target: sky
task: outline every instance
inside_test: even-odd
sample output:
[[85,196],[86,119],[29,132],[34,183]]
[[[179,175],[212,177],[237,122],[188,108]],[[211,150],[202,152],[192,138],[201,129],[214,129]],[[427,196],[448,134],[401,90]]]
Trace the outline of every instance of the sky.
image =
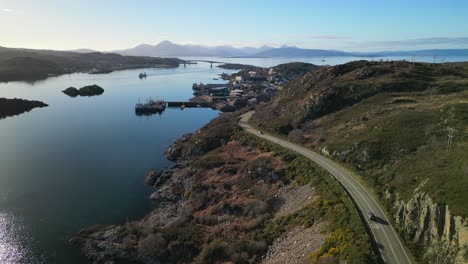
[[149,44],[154,45],[164,40],[182,44],[249,46],[260,46],[265,45],[276,46],[289,45],[307,48],[334,49],[353,51],[408,50],[439,48],[468,48],[468,1],[462,0],[394,0],[388,1],[372,0],[238,0],[234,1],[222,0],[150,0],[144,1],[132,0],[0,0],[0,46],[64,50],[83,48],[105,51],[130,48],[140,44]]

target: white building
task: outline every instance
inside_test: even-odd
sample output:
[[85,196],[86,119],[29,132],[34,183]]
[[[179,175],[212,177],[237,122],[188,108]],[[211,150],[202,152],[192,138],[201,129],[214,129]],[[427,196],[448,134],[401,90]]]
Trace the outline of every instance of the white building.
[[249,75],[251,78],[255,78],[257,74],[255,71],[249,71]]
[[234,96],[241,97],[244,93],[244,91],[240,89],[235,89],[230,91],[230,96]]

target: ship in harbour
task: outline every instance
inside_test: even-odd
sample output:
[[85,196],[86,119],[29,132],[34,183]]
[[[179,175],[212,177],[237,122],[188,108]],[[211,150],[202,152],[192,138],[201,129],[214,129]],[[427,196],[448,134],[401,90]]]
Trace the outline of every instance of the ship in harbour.
[[135,113],[138,115],[149,115],[157,113],[162,113],[165,109],[167,105],[166,101],[162,100],[157,100],[149,99],[144,102],[145,103],[138,102],[135,106]]

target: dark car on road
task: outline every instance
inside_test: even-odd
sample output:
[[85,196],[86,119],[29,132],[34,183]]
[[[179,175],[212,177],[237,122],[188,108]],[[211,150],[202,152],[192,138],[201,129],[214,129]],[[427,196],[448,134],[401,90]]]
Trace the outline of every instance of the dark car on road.
[[374,213],[370,212],[368,212],[368,219],[372,221],[375,221],[376,219],[376,217]]

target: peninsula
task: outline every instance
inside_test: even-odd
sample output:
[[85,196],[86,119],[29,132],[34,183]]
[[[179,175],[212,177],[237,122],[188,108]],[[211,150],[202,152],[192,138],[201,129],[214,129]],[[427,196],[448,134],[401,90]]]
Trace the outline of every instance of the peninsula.
[[23,113],[28,112],[35,108],[38,108],[47,107],[48,105],[42,102],[38,101],[32,101],[21,99],[14,98],[16,99],[14,99],[0,98],[0,119],[2,119],[11,116],[19,115]]
[[173,68],[178,67],[182,60],[174,58],[164,58],[133,56],[124,56],[112,53],[102,53],[98,52],[84,53],[61,51],[22,49],[0,47],[0,82],[17,81],[34,81],[44,79],[48,77],[78,72],[95,73],[108,73],[113,71],[130,69],[143,68],[164,67]]

